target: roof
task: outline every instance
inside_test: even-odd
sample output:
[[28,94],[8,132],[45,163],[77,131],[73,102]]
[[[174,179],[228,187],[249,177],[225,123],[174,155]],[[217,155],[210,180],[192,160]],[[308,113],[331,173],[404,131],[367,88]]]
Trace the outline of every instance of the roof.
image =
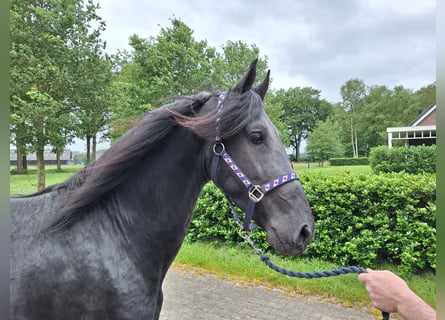
[[[418,126],[424,120],[434,112],[435,112],[436,108],[436,102],[433,103],[421,113],[409,124],[409,127]],[[434,118],[434,126],[435,124],[435,116]]]

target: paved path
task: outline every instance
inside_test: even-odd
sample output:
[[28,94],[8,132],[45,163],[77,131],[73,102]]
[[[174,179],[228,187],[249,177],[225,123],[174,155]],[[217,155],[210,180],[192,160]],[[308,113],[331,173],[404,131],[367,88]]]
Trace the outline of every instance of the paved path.
[[281,290],[275,290],[259,286],[248,285],[239,282],[220,279],[213,275],[207,274],[201,274],[193,271],[170,268],[163,286],[164,296],[164,302],[160,318],[162,320],[220,320],[224,319],[261,320],[340,320],[352,319],[357,320],[373,320],[380,319],[360,309],[348,308],[326,302],[317,298],[301,296],[291,297]]

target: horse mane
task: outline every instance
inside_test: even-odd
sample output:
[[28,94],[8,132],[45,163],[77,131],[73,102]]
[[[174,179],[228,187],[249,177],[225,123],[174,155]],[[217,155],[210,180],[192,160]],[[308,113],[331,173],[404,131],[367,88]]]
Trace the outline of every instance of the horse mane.
[[[257,117],[261,109],[255,106],[261,105],[261,99],[258,94],[251,90],[242,94],[230,95],[230,91],[226,96],[223,111],[217,115],[216,104],[216,99],[219,93],[202,92],[195,95],[183,97],[172,103],[163,106],[146,114],[140,122],[119,139],[97,160],[80,170],[73,176],[61,183],[43,190],[39,194],[51,192],[62,189],[66,189],[62,202],[61,212],[55,220],[45,231],[53,231],[61,229],[71,224],[82,216],[85,211],[93,206],[106,194],[110,192],[125,179],[125,173],[142,159],[149,151],[153,149],[178,125],[189,128],[197,135],[205,140],[214,140],[216,133],[216,119],[219,118],[220,136],[225,139],[241,131],[247,124],[252,117]],[[215,99],[215,109],[203,115],[198,115],[197,111],[208,101],[213,98]]]

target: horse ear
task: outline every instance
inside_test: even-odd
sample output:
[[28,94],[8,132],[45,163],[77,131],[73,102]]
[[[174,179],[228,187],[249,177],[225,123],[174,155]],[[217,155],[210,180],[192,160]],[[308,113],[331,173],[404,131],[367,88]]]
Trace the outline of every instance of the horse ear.
[[238,93],[241,94],[251,89],[256,77],[256,67],[258,59],[254,59],[251,63],[247,72],[241,79],[237,85],[232,90]]
[[255,92],[257,92],[260,96],[263,101],[266,94],[269,86],[270,78],[270,70],[268,70],[265,78],[259,85],[254,88]]

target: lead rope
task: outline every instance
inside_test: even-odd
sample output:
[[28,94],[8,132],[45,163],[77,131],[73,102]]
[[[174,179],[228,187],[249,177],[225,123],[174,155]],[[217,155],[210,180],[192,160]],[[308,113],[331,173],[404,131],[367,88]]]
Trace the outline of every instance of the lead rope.
[[[343,275],[350,273],[355,273],[359,274],[368,272],[362,267],[352,266],[331,270],[327,270],[319,272],[297,272],[286,269],[276,265],[271,261],[269,257],[265,255],[263,251],[255,245],[254,241],[250,237],[252,230],[250,232],[246,232],[242,223],[239,218],[235,208],[229,198],[226,196],[227,200],[232,211],[234,221],[239,227],[239,234],[253,249],[256,256],[271,269],[279,273],[292,277],[310,279]],[[382,311],[382,320],[390,320],[390,313]]]

